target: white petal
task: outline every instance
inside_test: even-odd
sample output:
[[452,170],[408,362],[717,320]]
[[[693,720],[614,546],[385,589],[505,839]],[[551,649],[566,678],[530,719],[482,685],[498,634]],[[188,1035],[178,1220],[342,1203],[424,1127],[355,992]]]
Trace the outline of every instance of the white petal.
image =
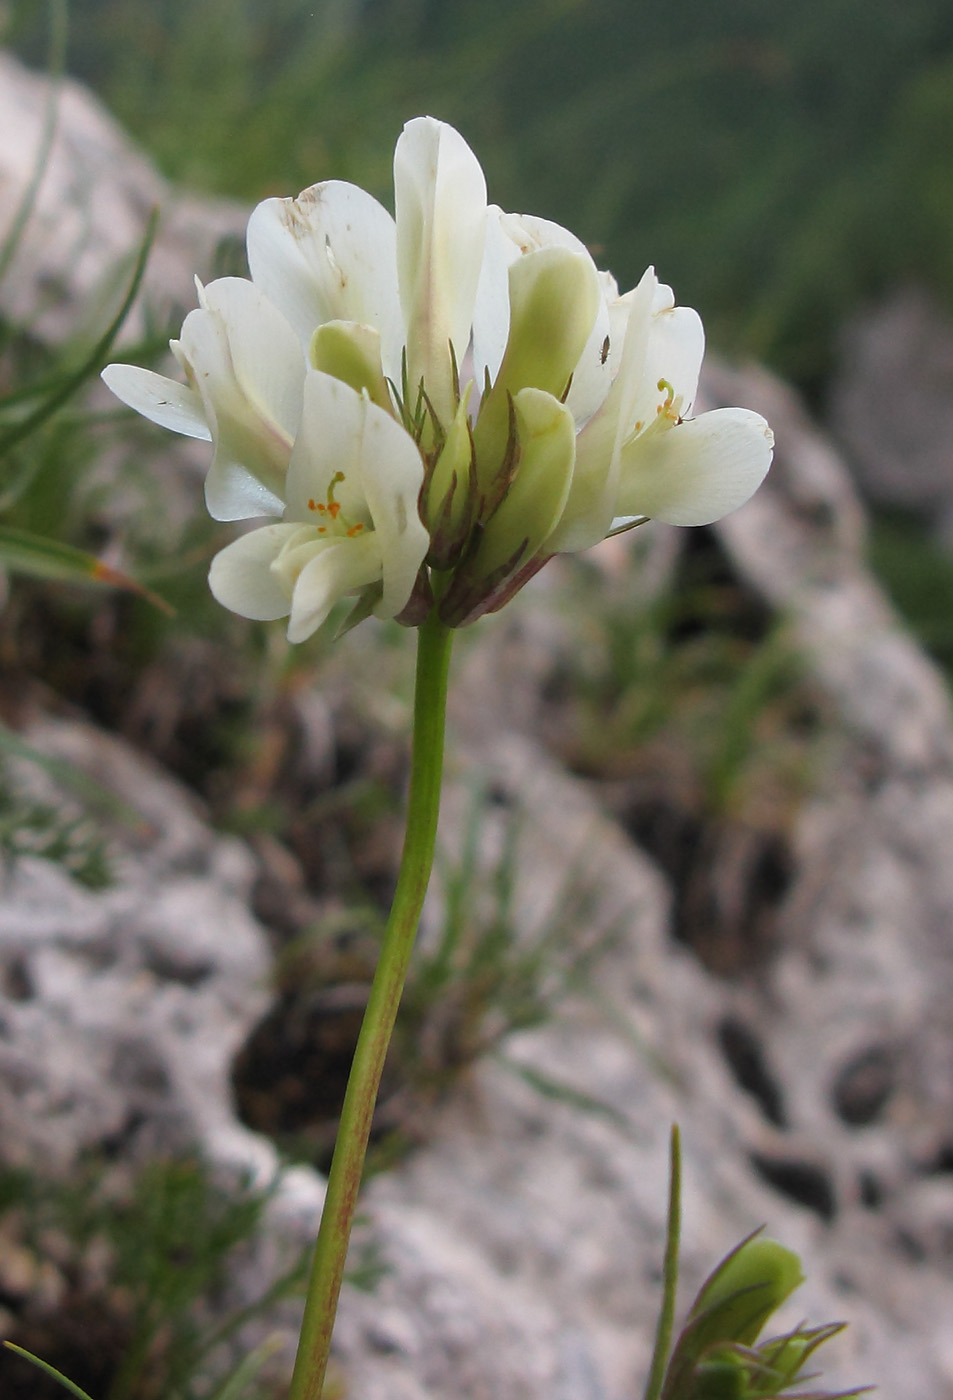
[[619,368],[607,398],[577,437],[575,466],[567,505],[550,543],[555,550],[569,552],[589,548],[604,538],[611,525],[618,488],[621,446],[631,409],[644,378],[652,302],[657,283],[653,269],[649,268],[636,288],[623,298],[627,305],[624,340],[618,356]]
[[302,570],[295,585],[288,630],[288,640],[295,643],[305,640],[324,622],[333,606],[340,598],[355,593],[377,581],[381,572],[380,544],[372,532],[363,537],[335,540],[321,546]]
[[663,380],[671,387],[680,403],[680,413],[686,417],[690,414],[696,392],[705,346],[704,330],[698,313],[687,307],[675,307],[654,313],[649,323],[644,372],[638,392],[629,402],[626,411],[626,434],[640,430],[636,425],[646,426],[655,418],[657,410],[668,397],[667,389],[658,387]]
[[356,514],[361,521],[370,523],[356,469],[359,461],[364,420],[364,398],[348,385],[323,371],[309,370],[305,380],[301,425],[292,453],[286,480],[286,496],[289,518],[318,523],[314,503],[326,503],[333,479],[338,472],[344,473],[345,481],[334,486],[335,497],[348,517]]
[[248,260],[253,281],[284,314],[306,347],[316,327],[332,320],[354,321],[374,327],[381,336],[384,373],[399,382],[403,326],[397,283],[396,232],[393,217],[369,193],[347,182],[328,181],[305,190],[295,199],[270,199],[258,205],[251,215],[247,232]]
[[[281,495],[289,456],[300,418],[302,391],[306,367],[300,344],[286,320],[248,280],[229,277],[212,283],[202,291],[203,306],[186,317],[179,344],[180,352],[191,371],[213,431],[218,464],[238,463],[275,495]],[[225,505],[229,518],[238,518],[235,511]]]
[[282,516],[285,506],[284,500],[244,467],[230,459],[226,453],[217,450],[205,481],[205,501],[209,513],[214,520],[225,522],[252,519],[261,516]]
[[203,307],[186,317],[179,344],[195,376],[199,394],[212,400],[218,417],[233,410],[225,397],[239,396],[244,402],[234,408],[235,415],[244,415],[250,406],[261,418],[266,430],[286,439],[294,437],[300,417],[301,395],[306,363],[289,323],[256,286],[244,278],[223,278],[209,284],[203,291]]
[[716,409],[643,440],[637,439],[623,449],[616,515],[619,520],[647,516],[675,525],[704,525],[721,518],[745,503],[764,479],[772,459],[773,433],[760,415],[741,408]]
[[[317,516],[310,502],[325,502],[334,477],[340,472],[345,478],[332,487],[347,525],[366,525],[376,541],[384,591],[375,612],[380,616],[395,616],[407,603],[420,566],[429,546],[429,536],[419,517],[418,500],[423,481],[424,466],[417,445],[394,418],[341,381],[319,371],[310,371],[306,381],[301,429],[292,456],[287,479],[288,514],[294,518],[315,523]],[[344,543],[357,543],[363,535]]]
[[496,378],[506,349],[510,320],[509,293],[509,267],[521,254],[511,238],[504,234],[501,225],[502,212],[496,205],[488,208],[485,246],[473,313],[473,378],[477,394],[471,401],[475,409],[484,390],[485,371],[489,370],[491,382]]
[[461,365],[468,350],[479,278],[483,261],[487,219],[486,184],[480,164],[462,137],[450,126],[425,116],[407,123],[396,145],[394,167],[398,276],[407,337],[409,380],[414,387],[422,376],[432,402],[445,423],[453,416],[449,346],[452,342],[457,365]]
[[211,433],[205,417],[200,395],[190,388],[145,368],[121,364],[111,364],[104,368],[101,376],[107,386],[122,402],[154,423],[184,435],[206,440],[211,440]]
[[256,529],[242,536],[217,554],[212,561],[209,573],[209,585],[214,597],[224,606],[239,615],[255,620],[269,621],[288,615],[291,607],[290,599],[270,566],[289,539],[300,527],[296,525],[274,524]]
[[371,403],[367,402],[362,447],[360,477],[364,496],[374,524],[374,533],[380,544],[383,592],[374,613],[381,617],[392,617],[401,611],[409,600],[418,572],[429,547],[429,535],[420,518],[418,502],[424,475],[423,463],[417,445],[395,420]]

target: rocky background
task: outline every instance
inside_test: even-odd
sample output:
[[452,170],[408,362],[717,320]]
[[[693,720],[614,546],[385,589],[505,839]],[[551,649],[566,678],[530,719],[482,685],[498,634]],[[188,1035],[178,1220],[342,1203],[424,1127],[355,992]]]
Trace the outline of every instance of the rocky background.
[[[802,1254],[808,1279],[785,1316],[851,1324],[823,1356],[830,1387],[872,1383],[894,1400],[953,1397],[953,725],[946,683],[895,615],[865,563],[866,518],[857,483],[947,522],[953,488],[944,422],[951,416],[950,335],[918,291],[906,289],[850,326],[831,418],[851,468],[787,388],[759,369],[708,365],[705,401],[746,404],[770,418],[779,448],[769,482],[748,506],[709,532],[648,531],[636,544],[608,542],[585,561],[556,561],[506,611],[459,638],[440,864],[424,922],[420,968],[432,972],[450,918],[504,931],[489,971],[473,962],[429,999],[421,973],[382,1102],[380,1168],[369,1183],[355,1256],[374,1265],[343,1297],[335,1354],[341,1393],[369,1400],[618,1400],[639,1394],[651,1346],[663,1244],[669,1125],[681,1124],[685,1162],[685,1290],[758,1224]],[[282,674],[280,654],[181,631],[130,677],[122,601],[87,602],[82,663],[52,594],[13,588],[0,631],[0,710],[7,725],[44,755],[90,774],[124,805],[103,818],[113,881],[94,891],[45,858],[19,857],[0,887],[0,1154],[7,1166],[62,1179],[94,1159],[115,1165],[196,1150],[224,1182],[271,1182],[285,1152],[298,1162],[282,1176],[230,1286],[230,1305],[255,1295],[313,1233],[325,1161],[342,1070],[372,963],[372,920],[348,903],[355,880],[385,907],[399,843],[412,643],[407,634],[366,626]],[[246,212],[170,191],[88,94],[66,83],[50,158],[13,268],[0,287],[0,312],[42,344],[77,336],[156,203],[163,219],[130,342],[155,327],[168,305],[189,305],[191,272],[207,273],[224,237],[240,237]],[[631,678],[605,662],[607,628],[634,664],[647,658],[633,620],[684,571],[704,579],[721,637],[753,661],[713,721],[696,676],[687,687],[701,759],[683,730],[656,726],[648,743],[619,714]],[[102,551],[121,554],[135,513],[170,536],[200,510],[202,454],[164,444],[147,488],[121,474],[130,449],[117,440],[100,458]],[[77,1291],[61,1250],[25,1239],[17,1210],[0,1227],[0,1297],[9,1334],[80,1364],[55,1338]],[[0,55],[0,230],[9,225],[30,178],[47,104],[47,83]],[[252,707],[256,743],[206,779],[212,722]],[[37,800],[71,808],[60,767],[8,760]],[[245,1330],[246,1346],[277,1330],[276,1386],[291,1357],[293,1301]],[[650,701],[684,709],[686,684],[648,661]],[[272,802],[285,814],[276,829],[233,820]]]

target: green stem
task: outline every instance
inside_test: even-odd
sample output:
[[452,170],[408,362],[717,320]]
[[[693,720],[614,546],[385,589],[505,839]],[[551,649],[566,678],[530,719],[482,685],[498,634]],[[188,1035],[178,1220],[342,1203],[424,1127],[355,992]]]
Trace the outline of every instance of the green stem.
[[377,1094],[433,862],[442,777],[446,697],[452,634],[433,611],[419,630],[413,734],[413,748],[406,831],[398,881],[378,963],[350,1073],[328,1183],[327,1194],[317,1239],[289,1400],[321,1400],[331,1337]]

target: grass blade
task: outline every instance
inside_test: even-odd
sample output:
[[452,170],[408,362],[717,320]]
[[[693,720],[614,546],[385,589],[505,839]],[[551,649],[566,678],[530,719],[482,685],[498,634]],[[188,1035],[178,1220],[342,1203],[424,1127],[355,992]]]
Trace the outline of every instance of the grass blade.
[[175,612],[166,601],[130,576],[106,564],[95,556],[71,545],[13,527],[0,526],[0,564],[12,572],[46,580],[85,583],[94,582],[133,592],[169,616]]
[[65,64],[68,23],[68,10],[65,0],[50,0],[50,49],[48,67],[51,83],[44,116],[44,123],[36,158],[30,179],[7,233],[0,247],[0,282],[6,275],[33,210],[52,146],[57,122],[60,90]]
[[28,1361],[49,1375],[73,1395],[78,1400],[91,1400],[90,1396],[76,1384],[57,1370],[51,1365],[10,1341],[6,1340],[2,1343],[6,1348]]
[[136,262],[128,290],[118,311],[106,329],[76,370],[66,375],[37,408],[18,423],[0,435],[0,456],[9,451],[38,428],[78,389],[101,367],[135,299],[140,287],[158,223],[158,209],[153,209],[137,254]]

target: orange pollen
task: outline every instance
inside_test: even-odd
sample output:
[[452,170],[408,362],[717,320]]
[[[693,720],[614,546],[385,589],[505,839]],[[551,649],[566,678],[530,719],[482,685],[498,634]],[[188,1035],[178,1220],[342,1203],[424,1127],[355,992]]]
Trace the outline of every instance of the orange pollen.
[[346,536],[352,538],[359,534],[364,528],[363,522],[359,522],[346,531]]

